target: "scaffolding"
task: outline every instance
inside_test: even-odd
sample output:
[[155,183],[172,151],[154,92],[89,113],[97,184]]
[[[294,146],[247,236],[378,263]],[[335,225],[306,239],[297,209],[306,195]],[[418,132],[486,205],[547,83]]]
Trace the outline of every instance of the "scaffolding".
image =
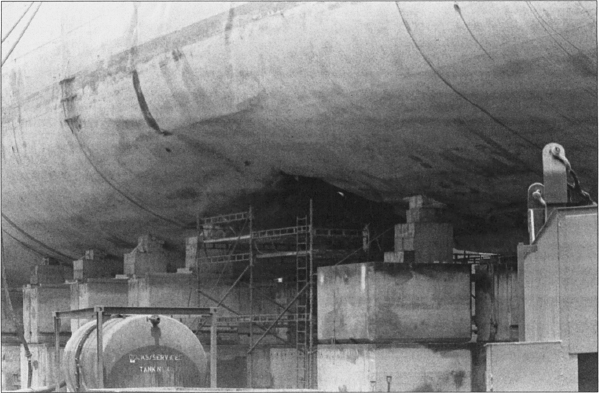
[[[314,237],[333,239],[358,239],[361,245],[363,235],[361,230],[315,228],[313,222],[313,205],[311,199],[307,216],[296,217],[296,226],[254,231],[253,226],[254,218],[251,206],[247,212],[215,216],[200,220],[203,232],[202,247],[213,247],[221,252],[227,251],[226,255],[196,257],[196,265],[197,269],[208,264],[225,264],[234,263],[245,264],[245,268],[219,300],[199,288],[198,294],[216,303],[216,307],[221,307],[235,315],[219,317],[219,324],[229,326],[243,324],[249,324],[248,366],[247,371],[248,387],[252,388],[252,352],[268,334],[287,346],[296,348],[297,357],[297,388],[311,388],[315,386],[315,353],[314,340],[316,316],[315,311],[315,272],[314,259],[316,254],[326,258],[334,258],[336,253],[323,250],[315,250]],[[254,279],[254,270],[257,260],[266,260],[275,258],[295,259],[295,296],[285,305],[279,303],[265,295],[257,288]],[[223,304],[229,295],[247,273],[249,277],[249,313],[245,315]],[[277,305],[281,310],[279,314],[257,314],[254,309],[254,296],[259,296]],[[292,326],[296,329],[294,339],[285,339],[276,334],[273,329]],[[228,225],[235,222],[242,223],[242,230],[236,230]],[[267,250],[259,251],[258,244],[264,245],[268,244]]]

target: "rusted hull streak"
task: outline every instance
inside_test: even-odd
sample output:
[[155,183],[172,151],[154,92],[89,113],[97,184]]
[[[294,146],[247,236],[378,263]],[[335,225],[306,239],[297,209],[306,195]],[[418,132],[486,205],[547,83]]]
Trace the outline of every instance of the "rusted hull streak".
[[158,134],[166,136],[172,135],[172,133],[161,129],[152,115],[149,109],[141,88],[141,87],[137,70],[133,70],[132,75],[133,84],[140,108],[144,118],[149,127],[155,130]]

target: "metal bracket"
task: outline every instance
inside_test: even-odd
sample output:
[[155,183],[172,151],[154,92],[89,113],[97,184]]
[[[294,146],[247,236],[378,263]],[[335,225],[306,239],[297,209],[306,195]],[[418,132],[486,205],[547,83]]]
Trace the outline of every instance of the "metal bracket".
[[563,147],[556,143],[549,143],[542,150],[544,186],[544,199],[548,205],[557,205],[562,206],[568,203],[568,184],[567,179],[568,171],[571,169],[569,161],[565,158],[565,151]]
[[535,241],[536,237],[546,220],[546,210],[547,204],[544,198],[544,185],[540,183],[533,183],[528,189],[528,223],[529,241],[531,245]]

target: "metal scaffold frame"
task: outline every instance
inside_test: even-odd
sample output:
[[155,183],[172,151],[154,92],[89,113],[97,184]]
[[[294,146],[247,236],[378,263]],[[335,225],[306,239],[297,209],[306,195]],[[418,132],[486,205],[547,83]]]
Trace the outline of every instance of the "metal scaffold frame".
[[[230,311],[234,316],[221,316],[219,320],[221,324],[230,324],[249,323],[248,367],[247,371],[248,387],[252,388],[252,352],[267,335],[271,335],[280,342],[297,350],[297,388],[311,388],[315,386],[314,369],[315,299],[314,236],[330,238],[362,238],[361,230],[313,228],[313,203],[310,198],[309,213],[302,217],[296,217],[296,226],[254,231],[253,226],[253,215],[252,208],[244,212],[205,218],[201,220],[202,225],[226,224],[236,221],[244,221],[243,227],[239,233],[228,234],[222,231],[218,237],[202,239],[202,246],[232,244],[230,252],[226,255],[198,257],[199,247],[196,256],[196,266],[198,270],[202,264],[246,263],[245,268],[219,300],[207,293],[199,285],[198,294],[216,303],[216,307]],[[256,261],[282,257],[295,258],[296,268],[296,287],[295,296],[285,305],[278,303],[261,292],[254,284],[254,269]],[[240,282],[247,272],[249,276],[249,314],[245,315],[223,304],[227,297]],[[282,250],[277,249],[261,253],[255,253],[258,241],[272,241],[285,239],[295,239],[295,250],[289,249]],[[281,309],[280,314],[255,314],[254,299],[256,295],[273,303]],[[295,326],[295,341],[288,341],[271,330],[284,325]],[[235,249],[240,241],[247,245],[248,249],[236,254]],[[261,335],[256,339],[256,327],[261,331]],[[247,226],[249,233],[243,233]]]

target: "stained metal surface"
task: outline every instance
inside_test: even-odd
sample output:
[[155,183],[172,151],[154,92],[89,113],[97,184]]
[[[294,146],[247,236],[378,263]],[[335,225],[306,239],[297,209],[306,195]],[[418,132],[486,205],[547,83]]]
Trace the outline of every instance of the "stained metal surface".
[[559,141],[576,160],[584,185],[597,189],[597,81],[596,2],[538,2],[392,3],[222,3],[45,3],[2,69],[2,225],[4,232],[35,250],[68,260],[76,260],[83,250],[94,247],[119,255],[134,247],[136,236],[148,230],[178,242],[186,228],[194,228],[196,214],[224,206],[247,193],[271,191],[281,173],[315,177],[364,196],[393,203],[408,195],[427,194],[450,205],[457,213],[478,221],[525,202],[520,190],[539,178],[538,153],[547,142]]

